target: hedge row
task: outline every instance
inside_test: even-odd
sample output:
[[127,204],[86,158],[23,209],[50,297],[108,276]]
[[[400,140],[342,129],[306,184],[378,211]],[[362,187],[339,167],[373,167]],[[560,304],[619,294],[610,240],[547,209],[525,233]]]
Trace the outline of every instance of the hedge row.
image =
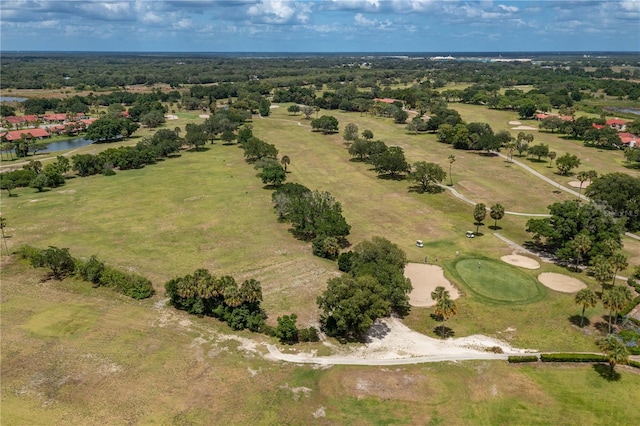
[[511,363],[523,363],[536,362],[540,359],[535,355],[527,355],[525,356],[509,356],[508,358],[508,362]]
[[629,359],[628,364],[629,366],[640,369],[640,361],[630,360]]
[[632,300],[627,306],[625,309],[620,312],[620,316],[625,316],[629,314],[633,308],[634,309],[639,303],[640,305],[640,296],[638,296]]
[[76,259],[71,256],[66,248],[62,249],[52,246],[46,249],[40,249],[27,245],[19,247],[16,253],[23,259],[28,260],[33,267],[46,267],[52,270],[53,276],[57,279],[61,279],[68,275],[74,275],[90,283],[95,287],[103,286],[113,288],[127,296],[136,299],[148,298],[154,294],[154,290],[151,281],[140,275],[121,271],[106,265],[93,256],[86,260]]
[[541,354],[540,358],[542,362],[608,362],[608,358],[603,355],[592,354],[570,353],[553,353],[551,354]]

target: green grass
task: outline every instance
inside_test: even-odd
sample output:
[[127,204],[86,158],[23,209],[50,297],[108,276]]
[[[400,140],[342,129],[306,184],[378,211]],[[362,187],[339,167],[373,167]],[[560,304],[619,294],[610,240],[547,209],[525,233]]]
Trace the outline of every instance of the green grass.
[[[256,352],[240,350],[238,341],[219,338],[232,332],[218,321],[163,308],[163,282],[205,266],[215,275],[230,274],[238,279],[257,278],[263,285],[265,308],[272,324],[278,315],[297,313],[301,327],[318,322],[315,298],[337,272],[336,263],[312,257],[309,244],[293,239],[286,224],[277,223],[269,196],[238,147],[216,144],[201,152],[183,152],[181,156],[138,170],[118,172],[114,177],[71,178],[64,187],[41,193],[29,188],[16,190],[18,196],[2,199],[2,216],[6,218],[9,249],[22,245],[68,247],[75,257],[94,255],[111,265],[150,277],[159,293],[150,300],[132,301],[107,289],[94,289],[75,280],[41,282],[46,274],[12,258],[2,257],[2,305],[1,374],[2,424],[295,424],[319,422],[365,424],[560,424],[576,417],[584,424],[605,423],[611,409],[618,424],[638,424],[638,414],[627,395],[640,386],[637,375],[622,372],[621,382],[609,383],[588,366],[517,368],[501,362],[447,363],[393,368],[335,367],[326,370],[264,360],[262,343],[275,341],[245,331],[236,335],[257,341]],[[455,266],[455,250],[465,259],[483,258],[483,267],[512,251],[486,229],[482,237],[468,240],[463,233],[473,227],[473,208],[447,194],[410,193],[408,181],[379,180],[368,165],[351,161],[340,134],[325,136],[311,132],[302,116],[288,116],[285,105],[253,123],[255,134],[291,157],[289,180],[332,193],[343,205],[344,214],[352,227],[351,244],[380,234],[403,248],[411,262],[438,255],[447,275],[463,292],[457,315],[446,322],[458,337],[478,333],[499,337],[516,346],[546,350],[594,350],[593,338],[572,325],[568,318],[581,312],[571,296],[546,290],[542,299],[524,304],[495,302],[504,288],[494,289],[490,300],[473,292]],[[430,135],[408,135],[389,119],[322,110],[339,118],[341,126],[353,121],[390,145],[401,145],[410,161],[436,161],[447,168],[446,158],[453,152],[458,158],[453,167],[454,186],[469,197],[490,205],[499,201],[509,210],[543,212],[549,202],[565,199],[526,173],[497,159],[453,150]],[[433,336],[432,309],[414,309],[404,322],[414,329]],[[496,273],[531,283],[539,272],[563,272],[559,267],[544,263],[538,271],[512,270],[502,264]],[[526,218],[506,216],[499,224],[502,234],[522,243]],[[179,114],[180,121],[166,123],[169,128],[200,120],[192,113]],[[331,350],[320,343],[295,348],[325,354]],[[617,165],[593,150],[593,159],[614,171]],[[592,323],[602,321],[602,307],[586,310]],[[596,288],[590,277],[565,271]],[[624,247],[637,258],[640,244]],[[504,121],[507,116],[487,114],[486,119]],[[90,153],[116,145],[86,147]],[[414,246],[416,238],[426,241],[423,250]],[[590,386],[588,399],[578,386]],[[326,417],[312,417],[323,406]],[[481,110],[472,110],[482,122]]]
[[487,259],[471,258],[473,259],[461,259],[455,262],[455,269],[468,288],[472,291],[475,296],[493,303],[514,304],[522,304],[534,302],[544,297],[546,293],[544,289],[540,284],[517,268],[498,261]]

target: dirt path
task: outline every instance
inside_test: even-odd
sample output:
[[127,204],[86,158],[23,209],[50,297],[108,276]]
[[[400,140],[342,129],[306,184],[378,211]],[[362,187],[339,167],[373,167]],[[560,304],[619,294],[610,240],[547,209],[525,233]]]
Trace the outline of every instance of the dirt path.
[[[397,318],[387,318],[377,322],[372,328],[365,344],[361,346],[345,348],[340,347],[335,349],[344,353],[328,356],[318,356],[308,353],[284,354],[274,345],[267,345],[270,358],[296,363],[328,365],[398,365],[431,362],[473,360],[505,360],[510,355],[537,354],[537,351],[513,348],[504,342],[481,335],[477,335],[460,338],[436,339],[423,335],[408,328]],[[497,353],[490,351],[498,347],[504,353]]]

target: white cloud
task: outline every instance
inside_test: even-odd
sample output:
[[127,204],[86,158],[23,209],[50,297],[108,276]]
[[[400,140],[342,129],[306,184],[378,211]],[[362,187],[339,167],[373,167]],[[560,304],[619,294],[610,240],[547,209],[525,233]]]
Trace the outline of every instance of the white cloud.
[[501,4],[497,7],[506,12],[513,13],[517,12],[519,9],[518,7],[514,6],[508,6]]
[[249,7],[246,14],[258,21],[271,24],[284,24],[292,22],[304,23],[308,22],[311,12],[312,4],[285,0],[260,0],[259,2]]
[[632,12],[636,12],[640,13],[640,0],[623,0],[620,5],[622,9]]

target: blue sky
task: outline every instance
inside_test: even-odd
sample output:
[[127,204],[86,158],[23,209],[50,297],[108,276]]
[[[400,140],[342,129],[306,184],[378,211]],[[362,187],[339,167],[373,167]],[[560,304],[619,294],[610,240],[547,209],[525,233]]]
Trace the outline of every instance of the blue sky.
[[89,51],[302,52],[382,52],[565,51],[640,51],[640,0],[576,1],[483,1],[427,0],[218,0],[211,1],[179,0],[77,1],[1,0],[0,5],[0,50]]

